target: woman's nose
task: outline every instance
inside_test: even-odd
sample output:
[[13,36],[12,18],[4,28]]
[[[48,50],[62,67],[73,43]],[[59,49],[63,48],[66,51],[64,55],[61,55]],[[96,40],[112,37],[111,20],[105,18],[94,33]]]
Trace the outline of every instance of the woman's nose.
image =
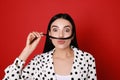
[[62,37],[60,38],[64,37],[64,35],[62,31],[59,32],[59,37]]

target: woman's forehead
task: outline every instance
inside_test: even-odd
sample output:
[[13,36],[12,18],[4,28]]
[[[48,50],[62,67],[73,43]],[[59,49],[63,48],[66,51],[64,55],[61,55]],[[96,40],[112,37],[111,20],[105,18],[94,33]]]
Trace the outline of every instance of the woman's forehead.
[[62,18],[55,20],[51,25],[51,27],[72,27],[71,23],[67,20]]

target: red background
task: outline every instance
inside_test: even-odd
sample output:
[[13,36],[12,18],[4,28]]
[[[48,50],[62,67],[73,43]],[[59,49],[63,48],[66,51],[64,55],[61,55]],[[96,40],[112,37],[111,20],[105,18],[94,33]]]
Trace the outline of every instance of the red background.
[[[50,19],[53,15],[60,12],[64,13],[65,12],[69,13],[73,18],[75,22],[77,30],[77,37],[80,49],[89,52],[95,57],[96,61],[97,72],[98,80],[120,80],[120,56],[119,58],[120,49],[119,44],[120,46],[120,23],[119,21],[120,17],[119,0],[78,0],[47,0],[0,0],[0,79],[2,79],[4,74],[4,69],[13,62],[16,57],[18,57],[18,56],[24,47],[25,45],[26,38],[29,32],[36,31],[41,31],[46,32],[47,26]],[[42,52],[43,47],[45,38],[42,38],[41,42],[37,48],[29,58],[27,62],[35,55]]]

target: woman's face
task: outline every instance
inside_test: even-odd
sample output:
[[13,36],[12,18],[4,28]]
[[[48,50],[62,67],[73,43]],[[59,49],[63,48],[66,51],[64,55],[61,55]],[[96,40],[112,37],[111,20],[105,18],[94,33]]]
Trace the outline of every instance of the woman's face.
[[[59,38],[66,38],[72,35],[72,27],[71,23],[67,20],[61,18],[56,20],[51,24],[51,26],[49,34],[51,36]],[[64,39],[53,39],[51,38],[53,45],[57,48],[62,48],[63,49],[69,47],[71,42],[72,38],[63,40]]]

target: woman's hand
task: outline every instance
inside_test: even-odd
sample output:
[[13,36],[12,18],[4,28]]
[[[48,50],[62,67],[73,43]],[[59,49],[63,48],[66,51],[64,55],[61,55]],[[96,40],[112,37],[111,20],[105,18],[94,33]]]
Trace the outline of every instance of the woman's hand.
[[31,52],[35,49],[38,44],[40,40],[43,35],[42,31],[41,33],[37,32],[33,32],[29,34],[27,38],[26,45],[26,47],[30,49],[29,51]]
[[27,38],[26,45],[19,57],[20,59],[25,61],[29,56],[35,49],[40,41],[40,40],[43,35],[43,33],[42,32],[38,33],[40,32],[32,32],[31,34],[30,32]]

